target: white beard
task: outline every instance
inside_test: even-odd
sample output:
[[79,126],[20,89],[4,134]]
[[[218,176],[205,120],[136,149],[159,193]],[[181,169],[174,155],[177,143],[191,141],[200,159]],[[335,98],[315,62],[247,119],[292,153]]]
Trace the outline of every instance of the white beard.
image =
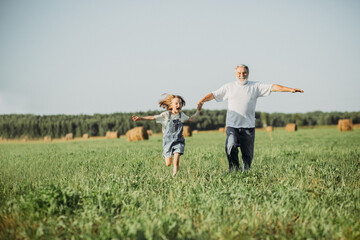
[[238,82],[242,85],[246,85],[248,82],[248,81],[246,78],[245,81],[243,81],[239,79],[238,78]]

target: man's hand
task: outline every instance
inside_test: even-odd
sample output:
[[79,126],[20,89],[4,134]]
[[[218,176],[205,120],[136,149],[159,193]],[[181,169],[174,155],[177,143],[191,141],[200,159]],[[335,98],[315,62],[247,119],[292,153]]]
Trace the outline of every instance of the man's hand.
[[140,118],[136,116],[132,116],[132,120],[135,122],[139,120],[140,120]]
[[200,112],[204,103],[210,101],[214,99],[214,97],[212,93],[211,93],[207,95],[198,102],[197,107],[197,108]]
[[295,88],[294,88],[290,91],[293,93],[299,92],[301,93],[305,92],[303,90]]
[[197,104],[197,110],[200,111],[202,110],[202,107],[204,103],[201,101]]

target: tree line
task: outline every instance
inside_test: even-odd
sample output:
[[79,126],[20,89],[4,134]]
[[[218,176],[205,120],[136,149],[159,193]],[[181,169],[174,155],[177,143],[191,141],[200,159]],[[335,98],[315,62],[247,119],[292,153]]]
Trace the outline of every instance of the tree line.
[[[132,122],[131,115],[148,116],[160,114],[162,111],[148,111],[146,112],[82,115],[45,115],[21,114],[14,114],[0,115],[0,137],[9,139],[26,137],[31,138],[41,138],[45,136],[50,136],[53,138],[59,138],[63,137],[68,133],[72,133],[76,137],[80,137],[84,134],[89,134],[89,136],[105,136],[107,131],[116,131],[120,135],[125,134],[128,130],[137,126],[143,126],[147,129],[156,133],[161,132],[161,125],[153,121],[144,121]],[[330,125],[337,124],[339,119],[349,118],[352,119],[354,124],[360,123],[360,112],[328,112],[314,111],[316,112],[290,114],[282,113],[255,112],[256,122],[256,127],[260,128],[265,126],[282,127],[289,123],[295,123],[299,126],[307,126]],[[226,110],[202,110],[200,115],[195,122],[189,123],[184,123],[194,130],[213,130],[225,126],[226,114]],[[189,116],[194,114],[196,110],[184,110],[184,113]]]

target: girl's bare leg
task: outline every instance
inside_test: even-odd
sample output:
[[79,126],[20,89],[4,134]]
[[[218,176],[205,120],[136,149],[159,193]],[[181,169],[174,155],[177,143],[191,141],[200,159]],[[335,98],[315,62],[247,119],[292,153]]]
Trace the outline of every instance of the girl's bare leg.
[[179,153],[174,153],[174,165],[173,172],[173,176],[175,176],[179,169],[179,165],[180,155]]
[[166,156],[165,160],[166,166],[171,166],[172,158],[171,157],[167,158]]

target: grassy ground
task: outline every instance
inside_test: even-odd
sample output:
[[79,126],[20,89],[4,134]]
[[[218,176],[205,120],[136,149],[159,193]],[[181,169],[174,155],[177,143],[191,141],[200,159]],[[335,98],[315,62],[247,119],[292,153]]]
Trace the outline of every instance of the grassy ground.
[[360,239],[360,130],[339,133],[335,128],[301,129],[293,134],[276,129],[271,139],[268,132],[256,131],[255,155],[251,171],[245,174],[231,175],[227,173],[228,165],[224,151],[225,135],[215,132],[201,133],[186,139],[185,155],[180,158],[180,173],[172,179],[172,167],[166,167],[162,157],[162,135],[156,135],[143,142],[128,142],[124,139],[110,140],[92,140],[45,143],[0,143],[0,239],[68,239],[72,238],[107,239],[243,239],[271,239]]

